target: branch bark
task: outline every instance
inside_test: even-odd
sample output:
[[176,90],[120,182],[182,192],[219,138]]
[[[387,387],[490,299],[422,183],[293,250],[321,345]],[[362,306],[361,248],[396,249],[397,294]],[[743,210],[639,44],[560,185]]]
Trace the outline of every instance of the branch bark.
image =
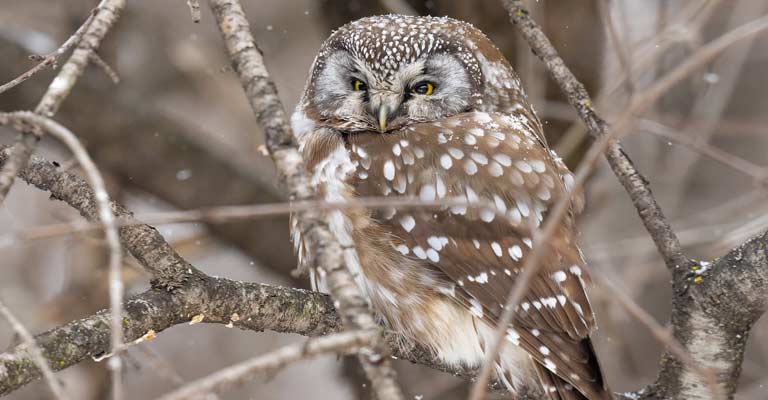
[[[265,132],[267,147],[284,184],[288,190],[290,200],[305,200],[314,198],[315,193],[309,181],[297,144],[287,123],[285,112],[277,94],[276,87],[266,68],[260,51],[251,33],[248,21],[238,0],[209,0],[209,4],[216,20],[236,72],[258,122]],[[298,228],[301,232],[310,262],[323,270],[331,294],[338,303],[338,309],[346,326],[355,330],[377,330],[378,326],[366,300],[355,283],[352,275],[345,265],[343,251],[354,253],[355,249],[343,249],[335,236],[330,230],[322,214],[309,211],[297,215]],[[400,399],[404,397],[395,379],[395,372],[389,360],[381,355],[388,351],[382,340],[374,340],[369,351],[359,352],[359,358],[379,400]]]
[[[86,21],[88,26],[68,61],[64,64],[35,109],[35,113],[48,117],[52,117],[58,109],[84,71],[91,59],[91,54],[96,51],[106,34],[119,18],[120,13],[126,4],[125,0],[103,0],[94,12],[94,16]],[[35,148],[39,138],[31,131],[24,131],[14,146],[10,161],[0,172],[0,204],[2,204],[19,170],[26,164]]]
[[[606,157],[614,172],[630,196],[644,224],[673,277],[673,309],[671,319],[674,336],[685,348],[697,364],[712,367],[716,375],[718,388],[730,399],[734,395],[744,353],[746,337],[753,323],[765,312],[766,272],[764,235],[739,247],[715,263],[699,265],[685,256],[679,241],[652,194],[648,182],[637,170],[617,141],[608,146]],[[503,0],[511,19],[550,72],[594,137],[603,138],[608,134],[607,124],[595,112],[591,99],[583,86],[569,70],[540,28],[530,17],[521,0]],[[641,110],[690,73],[734,43],[747,39],[768,28],[768,19],[763,17],[735,29],[710,43],[635,99],[630,107],[620,118],[613,130],[626,128],[633,113]],[[656,384],[636,394],[641,397],[704,399],[711,398],[707,386],[700,376],[682,366],[679,360],[665,352]],[[711,268],[718,272],[711,286],[700,286],[705,279],[701,274],[709,272]],[[748,265],[742,266],[742,247],[750,250]],[[748,306],[731,303],[730,299],[736,297]],[[752,311],[745,313],[744,307]]]

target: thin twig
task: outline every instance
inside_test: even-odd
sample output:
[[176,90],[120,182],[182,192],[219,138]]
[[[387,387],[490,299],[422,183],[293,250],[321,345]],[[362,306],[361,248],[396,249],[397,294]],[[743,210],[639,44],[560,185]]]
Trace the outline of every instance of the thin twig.
[[705,365],[701,365],[694,360],[689,353],[672,334],[671,330],[661,325],[646,311],[641,307],[630,297],[625,292],[618,289],[602,274],[594,273],[588,265],[584,265],[584,269],[599,287],[609,292],[612,300],[616,300],[619,304],[629,315],[633,317],[649,330],[654,338],[680,360],[684,365],[704,378],[709,387],[710,393],[716,394],[713,398],[722,398],[724,394],[721,394],[716,386],[717,379],[713,370]]
[[[349,202],[331,202],[320,200],[229,206],[221,206],[197,209],[139,214],[128,218],[122,217],[115,220],[116,226],[121,227],[143,224],[166,224],[195,222],[220,223],[316,210],[329,211],[357,209],[365,209],[372,210],[392,208],[397,210],[414,209],[439,209],[456,206],[465,207],[471,210],[481,210],[493,213],[496,217],[509,219],[510,217],[497,209],[491,201],[478,201],[470,203],[464,199],[441,199],[433,201],[424,201],[417,198],[405,197],[401,198],[387,197],[361,197]],[[15,233],[0,235],[0,248],[9,246],[21,241],[36,240],[77,233],[82,233],[102,229],[100,223],[77,220],[71,222],[57,223],[29,228]]]
[[638,127],[648,132],[675,142],[680,144],[693,151],[707,157],[733,169],[753,179],[760,189],[765,189],[768,184],[768,167],[764,167],[753,163],[745,159],[722,150],[709,144],[705,141],[698,140],[694,137],[678,133],[679,132],[667,126],[655,121],[642,119],[638,121]]
[[[266,145],[284,184],[288,188],[290,200],[306,200],[314,198],[315,193],[309,180],[296,142],[288,125],[284,109],[257,45],[251,33],[248,21],[238,0],[208,0],[224,40],[228,52],[258,123],[263,129],[266,136]],[[313,257],[312,263],[323,269],[332,295],[339,305],[339,311],[347,327],[356,330],[375,330],[378,326],[368,305],[344,261],[343,251],[354,252],[354,248],[342,250],[337,237],[330,231],[325,217],[314,210],[297,215],[298,227],[301,231],[304,243]],[[387,350],[382,340],[374,340],[369,352],[359,352],[359,358],[379,400],[390,400],[403,399],[403,394],[396,381],[394,369],[388,359],[382,356]]]
[[103,70],[106,75],[110,78],[114,84],[120,84],[120,78],[116,71],[105,61],[95,52],[91,52],[90,57],[91,61],[97,66]]
[[[611,130],[607,130],[607,124],[595,113],[589,96],[584,87],[569,70],[540,28],[528,15],[520,0],[504,0],[503,2],[515,24],[526,38],[534,51],[542,60],[592,133],[598,140],[590,149],[577,170],[572,195],[579,191],[600,154],[606,149],[606,157],[637,208],[641,218],[669,269],[677,274],[688,268],[690,262],[683,254],[680,244],[652,194],[646,181],[636,170],[613,136],[617,138],[628,130],[635,115],[647,110],[655,101],[679,82],[715,57],[730,45],[751,37],[768,28],[768,17],[764,17],[730,31],[702,48],[683,63],[642,93],[637,95],[628,108],[617,120]],[[518,302],[525,295],[529,281],[540,268],[539,259],[548,245],[548,241],[568,207],[569,198],[564,198],[556,205],[555,209],[548,217],[543,227],[534,234],[534,249],[526,260],[521,274],[510,292],[495,332],[495,340],[486,355],[483,366],[470,395],[470,400],[481,400],[485,398],[485,387],[491,376],[493,361],[502,349],[506,330],[511,322]]]
[[[111,338],[113,350],[121,347],[123,343],[122,324],[123,283],[121,276],[121,268],[122,250],[114,216],[110,207],[110,200],[102,177],[95,164],[76,136],[65,127],[50,119],[31,112],[0,113],[0,124],[31,125],[58,139],[68,147],[85,173],[88,180],[93,190],[100,220],[103,225],[109,250],[109,282],[110,306],[112,315],[111,326]],[[121,362],[120,356],[110,358],[109,365],[112,375],[113,400],[122,399]]]
[[[76,47],[71,56],[51,83],[35,109],[35,113],[51,118],[58,110],[60,106],[84,71],[91,59],[90,54],[96,51],[105,35],[118,19],[121,11],[125,6],[127,0],[102,0],[98,6],[92,13],[92,19],[77,42]],[[9,160],[0,171],[0,204],[3,203],[18,173],[28,161],[39,139],[34,132],[24,131],[15,144]]]
[[199,2],[199,0],[187,0],[187,4],[190,10],[192,21],[195,23],[199,23],[201,20],[201,12]]
[[60,383],[54,375],[42,351],[31,334],[15,315],[8,308],[0,298],[0,313],[10,324],[15,332],[20,336],[27,347],[32,360],[40,370],[46,383],[51,391],[55,399],[60,400],[64,400],[68,399]]
[[41,56],[29,57],[41,61],[29,70],[23,73],[16,78],[0,86],[0,94],[26,81],[42,70],[50,66],[55,67],[58,59],[79,43],[86,30],[90,25],[96,13],[95,8],[81,26],[56,50],[45,56]]
[[634,80],[632,70],[632,64],[630,60],[630,54],[628,50],[628,46],[625,46],[616,29],[611,10],[611,0],[598,0],[598,10],[602,21],[609,35],[610,41],[623,72],[626,77],[626,87],[630,97],[634,94],[635,90]]
[[378,334],[374,331],[347,331],[313,339],[309,339],[304,342],[286,346],[271,352],[234,365],[192,382],[172,392],[162,396],[157,400],[172,400],[201,399],[208,392],[218,392],[250,379],[259,374],[270,374],[294,362],[315,357],[326,353],[355,351],[371,343]]

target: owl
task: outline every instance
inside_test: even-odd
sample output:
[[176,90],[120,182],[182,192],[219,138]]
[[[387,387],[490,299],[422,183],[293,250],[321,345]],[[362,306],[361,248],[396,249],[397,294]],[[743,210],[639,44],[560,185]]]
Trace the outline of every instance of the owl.
[[[444,207],[400,209],[393,207],[377,209],[349,208],[324,212],[330,228],[344,249],[345,262],[382,323],[406,342],[423,346],[448,365],[478,367],[484,360],[507,297],[534,245],[531,236],[557,201],[568,195],[574,178],[557,155],[547,147],[541,125],[508,61],[484,34],[467,23],[448,18],[389,15],[359,19],[338,29],[324,42],[312,66],[305,91],[290,121],[317,196],[329,202],[343,202],[365,197],[412,198],[433,203],[443,201]],[[531,388],[553,399],[612,399],[606,386],[589,336],[597,326],[585,290],[584,261],[575,241],[574,215],[581,210],[581,198],[571,200],[569,215],[562,221],[542,261],[540,273],[533,279],[506,332],[504,349],[495,362],[496,377],[516,396]],[[293,222],[294,241],[301,263],[308,259],[301,233]],[[323,290],[323,269],[313,269],[312,284]]]

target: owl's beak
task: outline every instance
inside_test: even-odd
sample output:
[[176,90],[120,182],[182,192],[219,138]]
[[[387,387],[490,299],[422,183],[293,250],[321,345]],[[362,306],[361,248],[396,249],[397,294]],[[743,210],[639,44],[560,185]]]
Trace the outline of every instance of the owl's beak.
[[378,117],[379,127],[379,131],[383,133],[384,132],[386,131],[387,123],[388,116],[389,112],[387,105],[382,104],[380,108],[379,109]]

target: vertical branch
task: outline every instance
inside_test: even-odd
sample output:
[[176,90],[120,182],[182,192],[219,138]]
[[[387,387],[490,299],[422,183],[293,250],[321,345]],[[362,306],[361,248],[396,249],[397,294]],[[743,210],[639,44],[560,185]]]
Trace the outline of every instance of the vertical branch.
[[[90,55],[97,50],[106,34],[118,19],[121,11],[125,6],[126,0],[102,0],[92,16],[86,22],[88,26],[68,61],[62,67],[59,73],[49,86],[46,92],[35,109],[35,113],[51,118],[58,110],[60,106],[84,71],[91,59]],[[39,139],[32,131],[23,131],[20,138],[14,146],[10,158],[0,173],[0,204],[3,203],[18,173],[27,163]]]
[[[227,50],[259,124],[264,129],[268,149],[287,189],[291,200],[302,200],[314,198],[314,192],[310,184],[297,146],[287,122],[286,115],[274,84],[265,66],[263,58],[250,31],[250,26],[238,0],[208,0],[226,45]],[[298,222],[315,264],[321,266],[325,272],[331,294],[337,302],[339,311],[347,328],[367,330],[379,328],[343,259],[342,248],[318,212],[305,212],[299,216]],[[371,345],[372,355],[359,356],[379,400],[400,399],[404,396],[395,381],[395,373],[390,361],[380,355],[387,350],[379,336]]]

